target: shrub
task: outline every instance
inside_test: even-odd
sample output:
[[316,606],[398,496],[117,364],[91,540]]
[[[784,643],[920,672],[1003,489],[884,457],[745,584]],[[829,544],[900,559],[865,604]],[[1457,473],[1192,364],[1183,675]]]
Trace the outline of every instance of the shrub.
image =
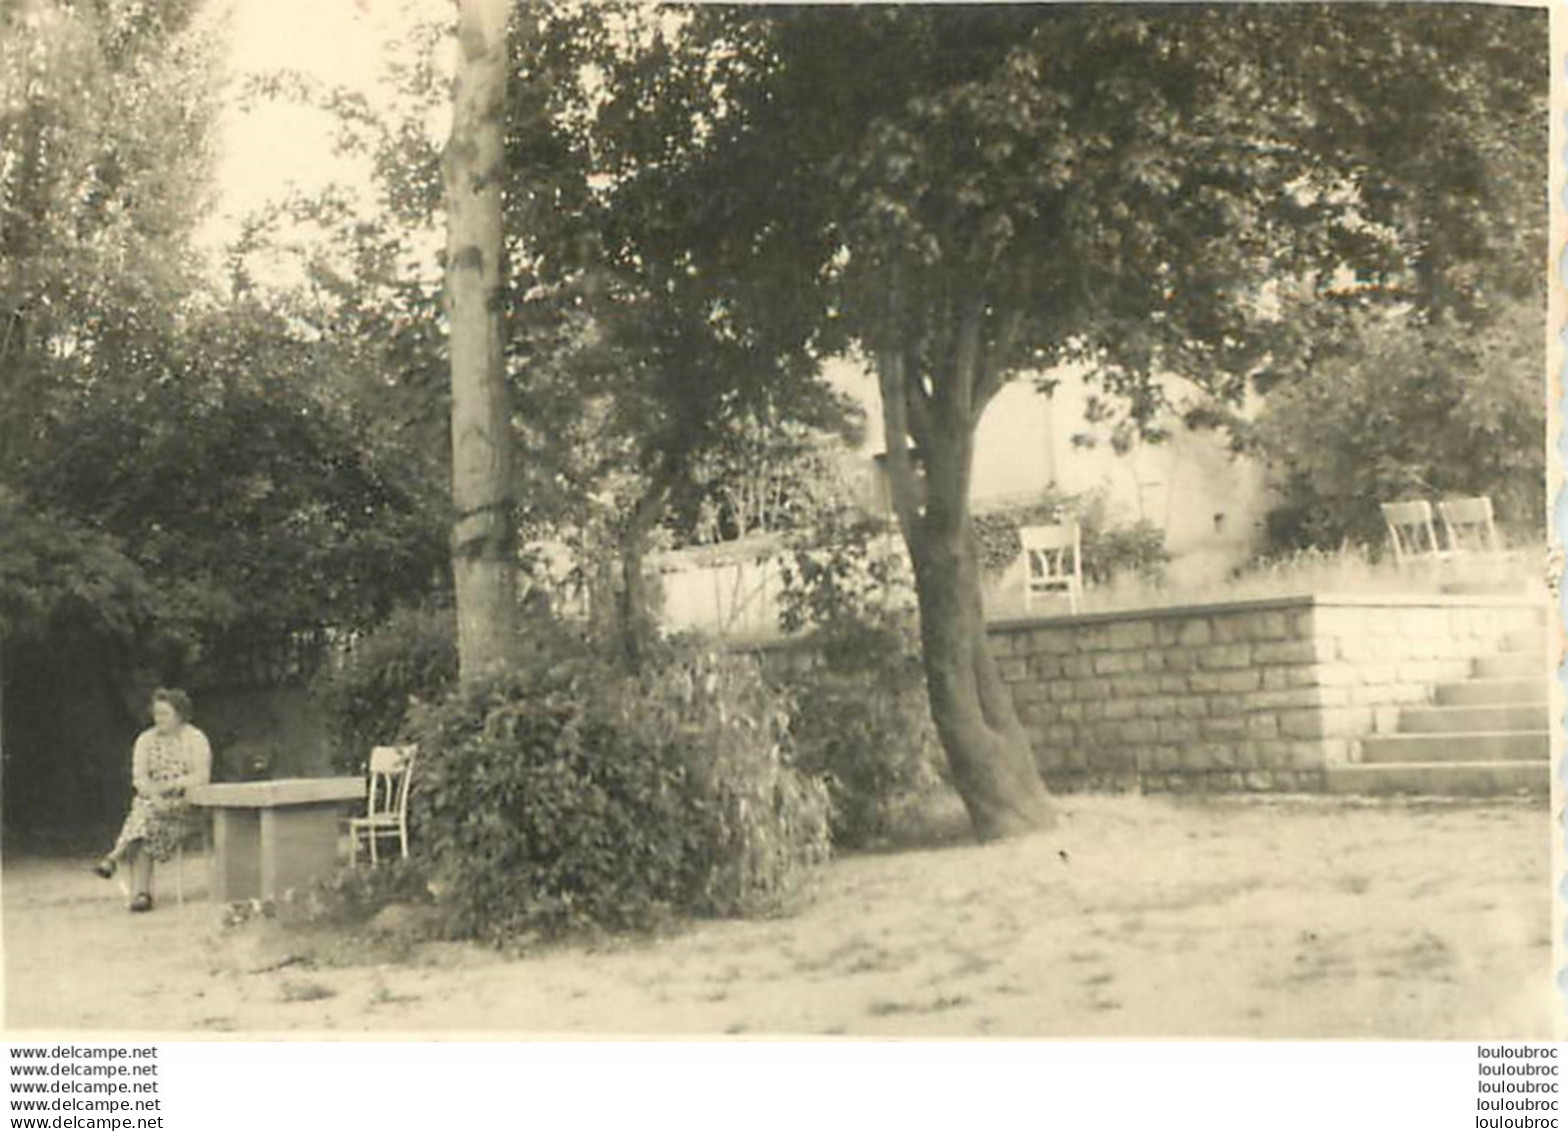
[[983,573],[992,576],[1001,575],[1023,552],[1019,534],[1020,527],[1058,522],[1070,515],[1079,520],[1083,575],[1088,583],[1105,584],[1119,576],[1134,575],[1147,582],[1158,582],[1170,558],[1162,529],[1144,519],[1129,525],[1113,525],[1103,493],[1071,495],[1048,489],[1034,502],[976,515],[974,524]]
[[930,715],[915,619],[900,601],[887,598],[902,585],[897,556],[880,552],[877,525],[861,521],[837,528],[826,546],[798,553],[786,569],[780,608],[786,630],[814,629],[811,646],[819,651],[820,661],[788,675],[784,682],[798,705],[791,724],[802,767],[827,779],[833,805],[832,830],[835,845],[860,848],[886,835],[901,814],[941,787],[946,763]]
[[498,943],[587,931],[648,930],[675,913],[740,914],[777,910],[796,894],[808,868],[827,855],[826,798],[822,785],[799,776],[790,763],[779,705],[754,674],[734,662],[693,655],[664,657],[655,675],[627,677],[572,639],[539,637],[530,660],[501,676],[458,689],[443,701],[416,709],[413,730],[421,746],[421,778],[414,797],[419,846],[456,932]]
[[1268,520],[1273,548],[1336,547],[1347,541],[1381,546],[1385,539],[1379,504],[1402,499],[1486,494],[1494,500],[1499,524],[1516,540],[1531,541],[1544,534],[1545,405],[1540,386],[1542,340],[1537,303],[1501,304],[1489,321],[1475,328],[1380,311],[1354,315],[1308,372],[1297,373],[1269,388],[1249,440],[1274,471],[1284,503]]
[[326,717],[332,741],[334,767],[351,772],[363,772],[371,747],[394,743],[402,736],[411,699],[436,699],[450,687],[458,674],[454,614],[449,607],[400,608],[376,629],[358,641],[344,664],[319,678],[313,689]]

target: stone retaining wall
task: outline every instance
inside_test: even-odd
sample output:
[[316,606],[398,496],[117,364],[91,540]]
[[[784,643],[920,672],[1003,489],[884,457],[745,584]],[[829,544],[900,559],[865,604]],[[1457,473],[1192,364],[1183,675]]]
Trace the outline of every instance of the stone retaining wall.
[[1378,598],[1320,596],[1010,622],[991,627],[993,648],[1031,737],[1043,776],[1055,790],[1320,790],[1325,766],[1359,759],[1361,738],[1396,727],[1400,705],[1429,700],[1435,683],[1466,676],[1474,658],[1497,652],[1508,632],[1539,630],[1541,607],[1525,600],[1480,597]]
[[[1304,596],[1300,597],[1000,622],[990,626],[993,653],[1014,695],[1043,775],[1053,790],[1232,791],[1320,791],[1326,766],[1359,760],[1364,737],[1396,730],[1401,705],[1430,701],[1436,683],[1466,677],[1475,658],[1497,653],[1510,633],[1539,632],[1544,607],[1527,599],[1495,597]],[[808,643],[782,641],[756,648],[769,669],[781,674],[818,661]]]

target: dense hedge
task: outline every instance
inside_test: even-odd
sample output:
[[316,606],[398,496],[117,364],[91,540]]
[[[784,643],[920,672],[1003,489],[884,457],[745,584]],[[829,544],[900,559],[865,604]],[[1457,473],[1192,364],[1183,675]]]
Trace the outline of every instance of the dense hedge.
[[570,640],[536,641],[530,658],[515,670],[415,709],[411,730],[421,748],[421,779],[413,799],[420,851],[456,932],[497,943],[590,930],[641,930],[679,913],[725,915],[772,913],[789,906],[814,865],[828,856],[827,796],[823,784],[800,773],[792,764],[784,704],[766,687],[749,661],[690,652],[663,655],[644,677],[628,676]]
[[358,640],[342,665],[319,676],[312,688],[325,716],[333,745],[334,766],[348,772],[363,772],[371,747],[395,743],[402,737],[411,700],[439,698],[455,683],[458,665],[454,611],[445,606],[400,609],[375,630]]

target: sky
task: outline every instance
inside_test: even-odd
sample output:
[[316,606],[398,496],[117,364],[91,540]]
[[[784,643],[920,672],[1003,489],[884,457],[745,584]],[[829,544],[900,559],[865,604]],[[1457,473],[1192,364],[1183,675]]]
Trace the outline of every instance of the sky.
[[333,152],[331,119],[321,111],[275,101],[246,107],[239,96],[249,79],[285,70],[296,71],[327,86],[347,86],[375,97],[387,36],[397,30],[410,4],[443,13],[451,7],[436,0],[211,0],[210,18],[227,24],[229,89],[218,132],[217,208],[199,237],[214,252],[237,235],[242,217],[296,190],[309,193],[338,182],[365,192],[369,188],[368,164]]

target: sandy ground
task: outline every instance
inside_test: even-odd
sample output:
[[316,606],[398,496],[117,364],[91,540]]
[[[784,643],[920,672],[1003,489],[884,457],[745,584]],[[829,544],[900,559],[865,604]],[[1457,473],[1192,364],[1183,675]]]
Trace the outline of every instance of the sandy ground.
[[789,920],[701,923],[673,937],[594,950],[561,950],[512,961],[468,945],[425,944],[401,962],[341,966],[313,960],[311,946],[273,926],[222,928],[220,907],[200,899],[132,918],[114,887],[86,873],[87,860],[6,860],[3,875],[6,1019],[8,1029],[273,1034],[303,1033],[644,1034],[1525,1039],[1550,1037],[1559,1011],[1551,979],[1548,811],[1543,803],[1362,803],[1321,799],[1185,801],[1104,797],[1064,799],[1060,829],[1025,841],[989,846],[963,845],[841,859],[826,870],[812,904]]

